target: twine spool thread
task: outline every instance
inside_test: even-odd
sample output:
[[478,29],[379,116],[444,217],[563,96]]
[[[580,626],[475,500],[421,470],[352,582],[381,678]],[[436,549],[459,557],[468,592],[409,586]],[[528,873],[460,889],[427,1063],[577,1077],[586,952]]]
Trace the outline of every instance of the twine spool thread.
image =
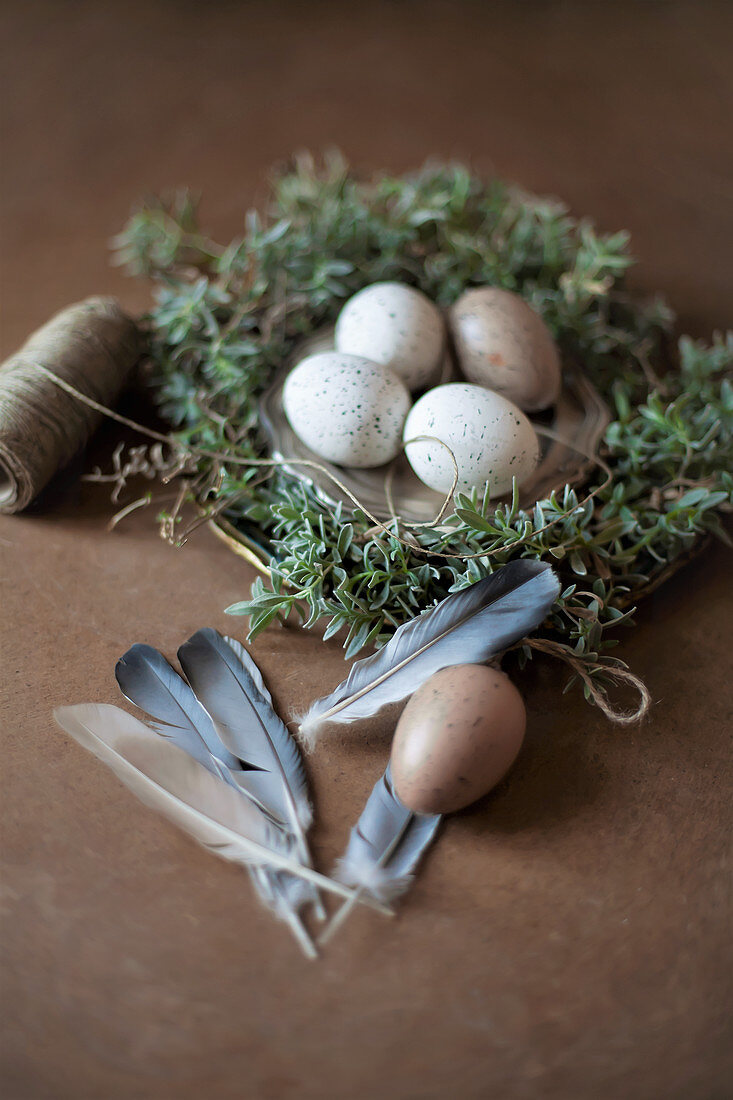
[[13,513],[25,509],[58,470],[65,466],[86,443],[100,420],[100,413],[66,393],[37,369],[41,363],[76,389],[101,404],[113,404],[142,350],[141,334],[135,322],[124,313],[115,299],[107,297],[91,297],[62,310],[29,337],[23,347],[0,366],[0,512]]

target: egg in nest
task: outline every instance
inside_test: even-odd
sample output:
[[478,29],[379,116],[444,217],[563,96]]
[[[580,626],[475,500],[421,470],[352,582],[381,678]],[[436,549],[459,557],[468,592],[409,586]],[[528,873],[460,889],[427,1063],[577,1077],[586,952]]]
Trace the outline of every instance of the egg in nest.
[[418,289],[396,282],[379,282],[366,287],[351,298],[344,306],[336,322],[335,343],[339,351],[366,357],[392,369],[412,392],[436,382],[442,361],[445,339],[443,318],[437,307]]
[[556,403],[562,385],[559,355],[551,333],[540,316],[517,294],[495,287],[477,287],[464,292],[450,309],[450,326],[461,371],[468,381],[482,385],[498,392],[526,411],[538,411]]
[[451,452],[458,470],[457,489],[463,491],[483,487],[487,482],[492,496],[501,495],[511,490],[514,476],[521,486],[538,466],[540,451],[538,439],[531,423],[519,408],[501,395],[477,385],[465,383],[449,383],[430,390],[417,401],[407,416],[403,433],[407,458],[417,476],[432,489],[445,494],[452,487],[455,469]]
[[402,429],[410,404],[410,395],[404,383],[388,368],[362,357],[338,352],[324,352],[310,355],[295,366],[286,379],[283,391],[283,409],[292,429],[303,443],[319,457],[339,465],[357,468],[377,467],[393,459],[400,450]]

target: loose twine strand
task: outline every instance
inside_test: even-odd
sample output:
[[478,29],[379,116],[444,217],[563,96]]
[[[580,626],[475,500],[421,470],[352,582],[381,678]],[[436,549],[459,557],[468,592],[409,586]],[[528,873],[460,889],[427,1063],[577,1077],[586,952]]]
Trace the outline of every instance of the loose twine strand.
[[[151,429],[115,411],[80,391],[68,381],[56,374],[40,363],[35,363],[37,370],[62,390],[91,409],[147,437],[188,455],[246,467],[299,467],[314,470],[329,478],[337,487],[370,521],[378,529],[412,552],[445,559],[471,560],[492,557],[504,551],[502,547],[471,554],[442,551],[420,546],[416,540],[408,540],[399,534],[399,525],[407,529],[434,528],[441,522],[450,506],[458,481],[458,468],[454,454],[444,442],[434,437],[418,436],[407,443],[429,440],[440,443],[449,453],[454,470],[452,484],[435,519],[426,523],[403,523],[397,515],[392,497],[391,467],[384,485],[395,530],[378,519],[334,473],[321,463],[308,459],[272,459],[241,457],[210,449],[184,444],[173,436]],[[637,690],[639,697],[638,707],[630,711],[623,710],[611,704],[605,691],[594,682],[592,676],[579,659],[571,654],[566,646],[548,639],[527,638],[520,644],[563,660],[582,681],[592,699],[609,719],[618,724],[629,725],[639,720],[647,714],[651,704],[651,696],[643,681],[622,666],[601,665],[604,676]],[[532,532],[533,536],[543,533],[578,511],[607,487],[614,478],[611,469],[604,460],[564,440],[550,429],[537,426],[539,432],[575,450],[602,469],[605,475],[604,481],[589,492],[581,502],[575,504]],[[522,545],[525,540],[520,538],[512,546]]]
[[534,638],[526,638],[511,649],[527,646],[537,651],[564,661],[582,681],[596,704],[607,717],[616,724],[630,725],[638,721],[648,713],[652,702],[650,693],[643,681],[627,669],[619,666],[601,665],[604,675],[638,692],[639,702],[634,710],[625,710],[615,707],[609,702],[607,694],[594,683],[591,675],[581,661],[568,652],[567,647],[550,639]]

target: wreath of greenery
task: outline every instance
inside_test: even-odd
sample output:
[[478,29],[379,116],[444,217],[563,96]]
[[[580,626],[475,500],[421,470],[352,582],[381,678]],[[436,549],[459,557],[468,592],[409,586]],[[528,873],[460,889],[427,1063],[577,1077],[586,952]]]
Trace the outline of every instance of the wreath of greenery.
[[[227,610],[249,616],[249,638],[295,611],[307,628],[325,619],[325,638],[343,632],[347,658],[369,645],[381,646],[401,623],[516,556],[550,559],[563,577],[563,590],[537,644],[518,648],[521,664],[542,648],[565,658],[588,697],[616,718],[605,693],[624,665],[608,651],[617,644],[611,630],[631,617],[633,601],[671,573],[710,533],[726,538],[720,517],[733,500],[733,389],[725,375],[733,363],[733,339],[716,336],[709,346],[682,336],[675,353],[669,336],[674,318],[662,301],[638,302],[624,287],[630,264],[627,233],[599,234],[587,220],[577,220],[556,200],[538,199],[494,179],[486,183],[459,165],[429,165],[412,177],[355,179],[340,156],[332,154],[320,165],[303,156],[273,180],[271,204],[265,216],[248,213],[244,235],[222,248],[201,234],[194,201],[186,194],[149,201],[134,213],[115,243],[118,263],[155,281],[155,306],[147,317],[154,398],[175,432],[186,497],[261,536],[272,554],[269,581],[256,579],[249,598]],[[396,279],[417,286],[441,306],[451,303],[469,285],[490,284],[517,291],[543,316],[558,342],[564,362],[581,365],[614,412],[601,451],[613,477],[553,494],[527,512],[514,501],[497,507],[479,493],[457,495],[454,513],[437,527],[407,531],[394,522],[379,530],[362,511],[324,505],[307,482],[274,467],[248,464],[266,453],[258,428],[258,397],[300,339],[334,320],[345,300],[368,283]],[[182,536],[179,508],[161,516],[169,536]]]

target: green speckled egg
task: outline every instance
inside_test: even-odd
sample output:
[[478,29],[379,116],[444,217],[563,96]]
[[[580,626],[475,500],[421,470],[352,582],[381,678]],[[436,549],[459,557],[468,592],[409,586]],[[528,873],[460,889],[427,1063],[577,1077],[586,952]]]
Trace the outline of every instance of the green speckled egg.
[[410,396],[403,382],[388,368],[364,358],[339,352],[324,352],[311,355],[299,363],[287,377],[283,392],[283,408],[289,422],[297,436],[319,457],[346,467],[365,468],[380,466],[394,458],[400,452],[402,427],[410,404]]
[[481,489],[488,482],[491,495],[497,496],[511,491],[514,476],[520,487],[535,470],[539,461],[540,450],[536,432],[525,414],[505,397],[477,385],[465,383],[449,383],[430,390],[418,400],[408,414],[404,428],[405,454],[416,475],[431,488],[442,493],[449,491],[453,482],[454,470],[451,454],[455,457],[458,473],[457,490],[468,491],[474,487]]
[[441,364],[445,340],[444,324],[440,311],[420,290],[397,282],[379,282],[366,287],[350,299],[342,309],[336,324],[335,339],[337,349],[352,354],[361,355],[390,368],[402,379],[410,390],[420,389],[435,382]]
[[525,734],[526,714],[522,696],[503,672],[481,665],[460,665],[446,668],[433,675],[410,699],[398,722],[392,746],[391,767],[395,790],[403,803],[416,813],[450,813],[467,806],[490,791],[504,776],[518,755]]

